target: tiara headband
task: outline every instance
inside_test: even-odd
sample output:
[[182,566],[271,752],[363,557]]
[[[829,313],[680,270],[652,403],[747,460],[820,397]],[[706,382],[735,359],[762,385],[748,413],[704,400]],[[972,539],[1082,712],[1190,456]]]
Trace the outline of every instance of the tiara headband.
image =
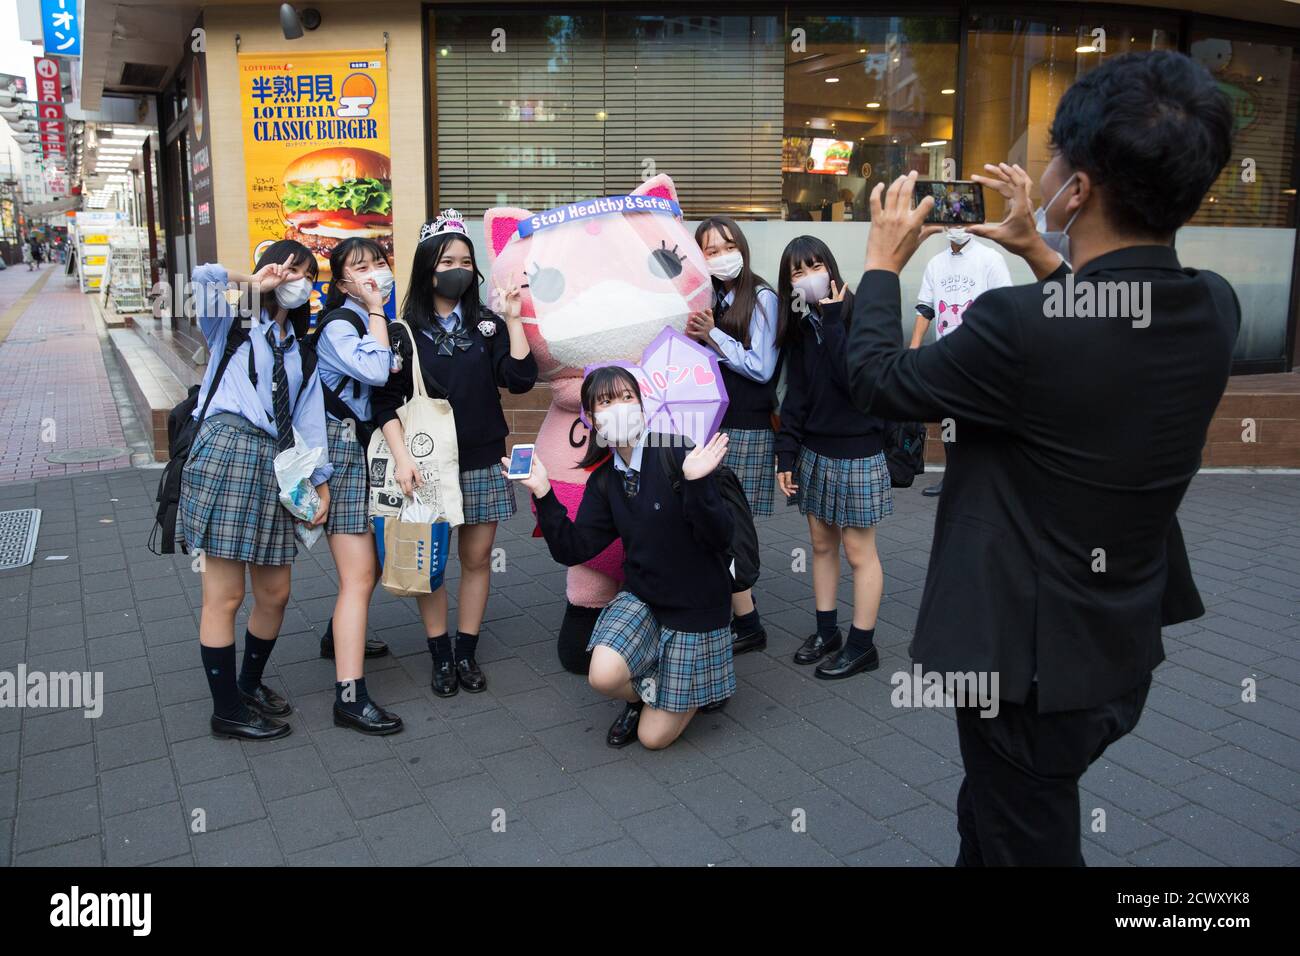
[[461,235],[467,235],[467,231],[461,216],[459,212],[453,208],[448,208],[441,211],[436,219],[431,222],[427,222],[422,226],[418,242],[422,242],[431,237],[445,233],[457,233]]

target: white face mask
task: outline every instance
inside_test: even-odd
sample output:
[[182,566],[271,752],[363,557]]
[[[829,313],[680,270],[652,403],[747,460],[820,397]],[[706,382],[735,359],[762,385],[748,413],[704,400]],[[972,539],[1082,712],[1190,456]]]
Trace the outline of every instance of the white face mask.
[[386,266],[375,269],[366,277],[375,283],[380,294],[383,299],[387,300],[392,293],[395,283],[395,279],[390,269]]
[[595,413],[594,417],[598,437],[602,444],[610,447],[635,445],[640,441],[645,429],[644,415],[640,404],[635,402],[626,402],[612,405]]
[[805,305],[812,307],[828,296],[830,288],[830,275],[825,269],[806,273],[793,283],[794,289],[802,291]]
[[735,279],[740,273],[744,266],[744,260],[740,251],[736,250],[712,257],[706,260],[711,275],[719,280],[728,281]]
[[949,242],[962,248],[972,237],[969,235],[964,227],[951,227],[944,232]]
[[1076,210],[1067,222],[1061,231],[1048,230],[1046,217],[1047,211],[1066,189],[1075,179],[1077,174],[1072,174],[1047,204],[1039,208],[1035,213],[1036,228],[1048,246],[1059,253],[1065,261],[1069,262],[1070,245],[1068,231],[1081,210]]
[[301,306],[309,300],[312,289],[312,284],[306,276],[283,283],[275,287],[274,291],[277,302],[286,309],[293,309]]

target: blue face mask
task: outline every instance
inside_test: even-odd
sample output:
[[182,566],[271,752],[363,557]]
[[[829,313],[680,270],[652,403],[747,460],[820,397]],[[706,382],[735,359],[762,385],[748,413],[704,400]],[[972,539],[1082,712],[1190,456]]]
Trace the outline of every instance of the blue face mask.
[[1039,208],[1035,213],[1036,228],[1047,245],[1059,253],[1068,265],[1069,261],[1070,243],[1068,235],[1068,231],[1081,210],[1076,210],[1067,222],[1062,230],[1058,231],[1048,230],[1046,217],[1047,211],[1059,197],[1076,179],[1077,174],[1072,174],[1047,204]]

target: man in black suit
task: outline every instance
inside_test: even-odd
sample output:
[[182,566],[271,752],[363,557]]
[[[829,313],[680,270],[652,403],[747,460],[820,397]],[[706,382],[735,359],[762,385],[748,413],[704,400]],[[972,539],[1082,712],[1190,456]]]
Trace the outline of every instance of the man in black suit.
[[1233,118],[1229,104],[1205,69],[1179,53],[1121,55],[1084,75],[1062,97],[1051,130],[1054,156],[1041,178],[1045,232],[1036,230],[1028,176],[1017,166],[988,166],[980,182],[1007,198],[1009,211],[1003,222],[969,228],[1027,260],[1039,282],[986,292],[967,310],[962,327],[932,345],[910,351],[902,342],[899,272],[932,227],[922,225],[932,200],[911,209],[915,173],[874,190],[865,272],[857,292],[848,350],[853,400],[864,410],[892,420],[957,420],[911,655],[928,672],[997,674],[1000,701],[995,715],[959,705],[957,727],[966,773],[958,798],[959,864],[1082,865],[1078,779],[1107,746],[1135,727],[1162,651],[1160,627],[1203,614],[1175,514],[1197,468],[1209,423],[1227,382],[1240,314],[1236,296],[1224,278],[1180,266],[1171,242],[1229,159]]

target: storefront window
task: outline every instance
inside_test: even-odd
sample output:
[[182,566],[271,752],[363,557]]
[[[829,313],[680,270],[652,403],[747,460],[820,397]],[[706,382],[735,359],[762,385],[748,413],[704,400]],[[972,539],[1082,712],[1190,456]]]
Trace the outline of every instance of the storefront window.
[[777,16],[665,16],[624,12],[620,9],[568,15],[436,14],[431,51],[437,119],[438,203],[475,217],[494,204],[544,208],[587,197],[625,192],[655,172],[668,172],[693,216],[724,212],[742,217],[779,215],[781,67]]
[[958,21],[955,15],[855,17],[807,15],[791,7],[786,47],[783,156],[783,218],[790,220],[836,221],[868,218],[866,203],[873,185],[915,168],[928,178],[944,178],[944,159],[952,157],[958,64]]
[[[1050,160],[1049,129],[1060,97],[1079,75],[1124,52],[1178,48],[1176,18],[1135,18],[1130,14],[1116,15],[1068,8],[1058,13],[1029,17],[975,12],[970,21],[964,103],[964,143],[962,179],[983,171],[983,163],[1019,163],[1037,183]],[[1001,196],[989,191],[985,193],[987,218],[998,220],[1006,213]]]

